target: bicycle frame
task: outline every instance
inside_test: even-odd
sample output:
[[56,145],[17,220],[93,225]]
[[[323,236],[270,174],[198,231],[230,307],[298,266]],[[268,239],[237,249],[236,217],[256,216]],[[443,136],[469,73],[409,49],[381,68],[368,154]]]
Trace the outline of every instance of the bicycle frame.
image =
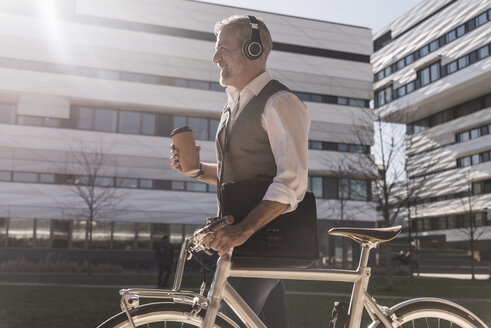
[[208,309],[203,324],[203,328],[212,328],[222,300],[226,302],[243,322],[249,327],[266,328],[262,322],[227,281],[227,277],[268,278],[289,279],[300,280],[346,282],[353,283],[353,287],[349,309],[350,317],[349,328],[359,327],[364,306],[373,320],[379,319],[386,327],[392,327],[385,313],[387,309],[381,308],[367,292],[371,269],[367,266],[370,250],[377,244],[362,244],[362,251],[358,268],[354,270],[320,269],[287,269],[253,268],[235,268],[227,255],[218,260],[215,276],[208,294]]
[[193,292],[180,290],[190,240],[186,239],[182,246],[172,290],[130,289],[122,290],[121,308],[127,314],[130,324],[134,327],[133,321],[129,312],[130,308],[139,306],[139,298],[170,298],[177,302],[192,304],[196,309],[196,313],[206,306],[207,310],[203,323],[202,328],[212,328],[219,310],[221,301],[224,300],[237,315],[248,327],[261,328],[267,328],[264,324],[228,282],[227,277],[267,278],[318,281],[347,282],[353,284],[349,310],[350,317],[349,328],[359,328],[362,316],[364,306],[372,320],[378,320],[387,327],[394,327],[387,318],[388,308],[380,306],[367,292],[367,288],[372,270],[367,266],[370,250],[378,245],[375,243],[361,243],[362,250],[357,270],[323,269],[283,269],[251,267],[245,268],[234,267],[229,255],[219,258],[212,284],[206,298],[203,296],[204,290],[203,285],[199,294]]

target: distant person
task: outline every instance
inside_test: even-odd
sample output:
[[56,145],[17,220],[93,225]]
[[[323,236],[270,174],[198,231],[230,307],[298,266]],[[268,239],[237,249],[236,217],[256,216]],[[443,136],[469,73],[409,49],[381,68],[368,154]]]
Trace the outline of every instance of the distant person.
[[168,288],[169,286],[168,282],[172,268],[174,253],[173,248],[169,242],[169,238],[166,234],[162,239],[156,250],[156,257],[158,261],[159,265],[158,274],[158,288]]

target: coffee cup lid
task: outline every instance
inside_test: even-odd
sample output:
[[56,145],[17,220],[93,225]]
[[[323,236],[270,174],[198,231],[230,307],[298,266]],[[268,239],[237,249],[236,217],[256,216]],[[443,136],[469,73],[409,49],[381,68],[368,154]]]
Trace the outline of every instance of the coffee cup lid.
[[184,127],[177,128],[172,131],[170,135],[171,138],[173,136],[180,133],[187,132],[191,131],[192,133],[192,129],[187,126],[182,126]]

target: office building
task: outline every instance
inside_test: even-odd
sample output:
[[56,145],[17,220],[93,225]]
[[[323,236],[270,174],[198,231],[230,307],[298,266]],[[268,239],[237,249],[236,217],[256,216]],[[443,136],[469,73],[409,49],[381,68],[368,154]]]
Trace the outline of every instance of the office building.
[[[477,250],[490,250],[491,225],[491,60],[490,53],[491,3],[487,1],[464,0],[460,1],[439,0],[435,1],[424,1],[375,35],[372,62],[374,73],[374,99],[376,113],[388,121],[405,124],[407,137],[406,150],[408,161],[407,173],[411,184],[419,187],[412,192],[410,212],[412,233],[417,233],[422,241],[451,245],[468,249],[472,223]],[[407,219],[407,210],[401,219]]]
[[[49,253],[74,255],[88,247],[87,221],[89,204],[84,196],[88,185],[95,185],[96,192],[108,191],[95,216],[91,243],[100,258],[153,261],[152,246],[168,233],[173,244],[178,244],[208,217],[216,215],[216,188],[179,175],[169,168],[169,135],[173,128],[189,125],[194,131],[201,150],[201,161],[215,161],[214,138],[226,95],[218,82],[219,70],[211,60],[214,50],[213,26],[218,21],[233,14],[248,13],[264,19],[269,27],[275,43],[269,61],[269,68],[273,76],[293,90],[309,107],[312,120],[309,145],[309,185],[316,195],[321,231],[339,219],[339,195],[343,189],[344,198],[355,210],[345,205],[344,219],[368,226],[374,226],[376,212],[371,203],[370,182],[363,173],[340,172],[336,163],[343,159],[364,156],[370,151],[351,134],[353,122],[371,128],[372,73],[370,59],[372,50],[371,31],[366,28],[185,0],[97,0],[71,0],[51,1],[17,0],[0,2],[0,150],[0,245],[4,259],[25,256],[40,258]],[[92,184],[89,172],[99,154],[101,162]],[[334,246],[323,243],[323,256],[335,255]]]

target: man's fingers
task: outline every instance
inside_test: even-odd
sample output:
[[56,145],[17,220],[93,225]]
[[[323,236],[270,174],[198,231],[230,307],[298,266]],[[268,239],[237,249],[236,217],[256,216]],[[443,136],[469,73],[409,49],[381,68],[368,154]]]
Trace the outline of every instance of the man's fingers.
[[212,249],[211,244],[215,239],[215,234],[213,233],[209,233],[204,237],[203,242],[204,246],[208,249]]

